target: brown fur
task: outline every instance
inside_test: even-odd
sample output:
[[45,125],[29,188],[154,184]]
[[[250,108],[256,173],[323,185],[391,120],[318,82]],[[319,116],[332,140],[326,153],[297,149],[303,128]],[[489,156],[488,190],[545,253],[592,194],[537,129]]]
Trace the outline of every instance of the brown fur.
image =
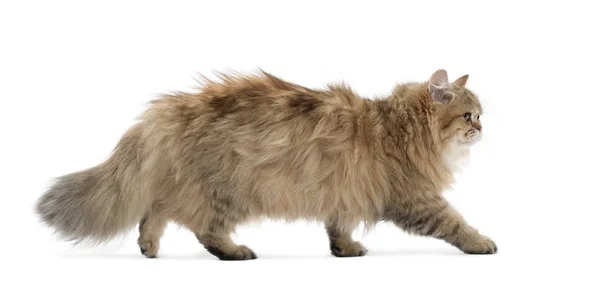
[[139,224],[139,244],[143,254],[149,257],[157,256],[160,238],[168,221],[174,221],[191,229],[208,251],[223,260],[255,259],[255,253],[247,247],[234,244],[229,236],[238,224],[266,217],[285,220],[304,219],[325,222],[332,253],[337,256],[363,256],[367,249],[351,239],[351,232],[362,221],[368,228],[381,220],[389,220],[409,232],[443,239],[467,253],[496,253],[496,245],[467,224],[460,215],[449,206],[442,196],[442,191],[451,185],[456,161],[467,154],[469,146],[478,139],[481,125],[478,119],[481,109],[478,98],[465,87],[467,76],[448,84],[446,71],[438,70],[427,82],[398,85],[390,97],[373,100],[359,97],[345,85],[331,85],[325,90],[314,90],[290,83],[263,72],[258,75],[221,75],[221,81],[207,81],[198,93],[166,95],[154,101],[135,126],[126,133],[109,159],[96,167],[61,177],[38,202],[37,211],[44,222],[69,239],[103,241]]

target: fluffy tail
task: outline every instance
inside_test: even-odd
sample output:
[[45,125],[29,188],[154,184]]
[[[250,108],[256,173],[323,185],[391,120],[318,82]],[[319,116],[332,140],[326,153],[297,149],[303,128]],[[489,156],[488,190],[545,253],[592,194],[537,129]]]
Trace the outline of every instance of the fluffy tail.
[[108,240],[121,233],[134,227],[143,216],[153,200],[149,191],[143,190],[141,170],[141,165],[143,158],[141,143],[141,126],[138,124],[130,129],[123,137],[107,161],[95,167],[63,176],[56,179],[49,189],[37,202],[36,211],[42,221],[54,229],[56,233],[68,240],[87,241],[98,243]]

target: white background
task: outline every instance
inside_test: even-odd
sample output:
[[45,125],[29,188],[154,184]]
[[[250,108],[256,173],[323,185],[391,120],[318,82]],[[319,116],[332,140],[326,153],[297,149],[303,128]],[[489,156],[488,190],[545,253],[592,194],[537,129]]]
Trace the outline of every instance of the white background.
[[[598,244],[598,129],[599,79],[598,8],[577,1],[525,3],[462,1],[399,3],[392,2],[258,1],[166,2],[138,1],[2,1],[0,5],[0,165],[2,269],[1,285],[118,286],[122,284],[192,286],[248,285],[253,286],[382,285],[403,286],[451,284],[498,286],[552,283],[574,286],[597,285]],[[480,96],[484,106],[484,139],[474,148],[470,163],[458,177],[458,183],[446,195],[470,223],[497,242],[500,252],[491,256],[468,256],[438,240],[409,236],[387,223],[364,236],[359,229],[355,235],[371,250],[367,257],[339,259],[329,255],[327,238],[321,224],[307,222],[285,223],[267,221],[239,228],[234,240],[252,247],[261,258],[248,262],[221,262],[208,254],[189,231],[171,225],[163,238],[160,259],[146,260],[136,246],[137,231],[97,248],[73,248],[57,240],[48,229],[38,223],[32,205],[54,177],[95,165],[106,159],[119,138],[151,99],[160,93],[194,88],[197,72],[209,75],[214,71],[253,72],[260,68],[297,83],[317,89],[332,81],[345,81],[364,97],[388,94],[397,82],[426,80],[436,69],[446,68],[452,79],[470,73],[469,87]]]

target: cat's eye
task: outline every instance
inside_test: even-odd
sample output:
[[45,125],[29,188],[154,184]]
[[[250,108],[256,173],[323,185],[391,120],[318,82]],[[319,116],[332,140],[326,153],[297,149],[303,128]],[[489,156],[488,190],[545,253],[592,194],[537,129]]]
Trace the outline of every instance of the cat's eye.
[[477,115],[476,119],[479,121],[480,117],[480,115]]
[[462,115],[464,119],[468,121],[472,119],[471,118],[472,114],[470,113],[465,113]]

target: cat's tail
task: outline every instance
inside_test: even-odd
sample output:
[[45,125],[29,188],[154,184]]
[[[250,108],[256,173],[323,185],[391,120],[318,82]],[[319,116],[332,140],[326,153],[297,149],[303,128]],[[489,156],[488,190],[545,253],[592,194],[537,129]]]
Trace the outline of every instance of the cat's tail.
[[57,234],[65,239],[80,242],[98,243],[109,240],[117,235],[134,227],[143,216],[151,204],[153,199],[150,192],[144,188],[144,177],[142,171],[143,156],[141,145],[141,127],[139,123],[130,129],[121,139],[109,159],[97,166],[81,171],[65,175],[56,179],[49,189],[37,202],[35,209],[41,220],[55,230]]

